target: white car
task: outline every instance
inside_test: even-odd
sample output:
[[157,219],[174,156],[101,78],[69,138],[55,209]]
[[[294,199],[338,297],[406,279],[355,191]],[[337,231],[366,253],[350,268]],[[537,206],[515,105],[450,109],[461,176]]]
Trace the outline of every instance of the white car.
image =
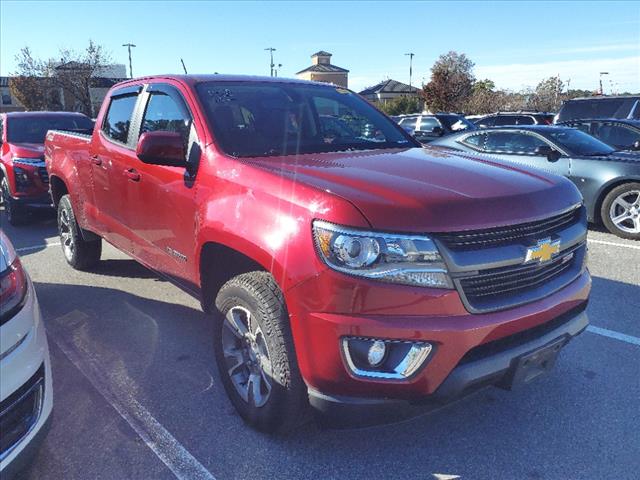
[[47,341],[39,306],[34,288],[13,247],[4,233],[0,229],[0,476],[3,480],[13,476],[24,467],[46,434],[51,418],[53,400],[51,366]]

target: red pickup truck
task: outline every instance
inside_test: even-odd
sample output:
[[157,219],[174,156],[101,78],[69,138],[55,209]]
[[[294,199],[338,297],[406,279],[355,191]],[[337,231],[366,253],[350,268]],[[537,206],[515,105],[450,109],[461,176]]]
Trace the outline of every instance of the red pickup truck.
[[102,238],[200,299],[203,309],[214,314],[217,334],[213,341],[222,382],[234,406],[249,424],[264,431],[286,430],[299,422],[309,405],[332,418],[380,419],[389,412],[400,415],[418,404],[443,403],[487,385],[510,386],[531,380],[551,368],[560,348],[588,326],[586,308],[591,282],[585,266],[587,221],[579,192],[567,179],[533,171],[494,164],[487,160],[423,148],[392,121],[352,91],[330,85],[284,79],[215,75],[147,77],[114,85],[104,101],[92,136],[50,131],[45,144],[45,156],[64,254],[70,266],[86,270],[100,260]]
[[49,192],[48,178],[43,159],[45,135],[49,129],[58,129],[76,131],[91,131],[94,123],[83,114],[70,112],[13,112],[0,115],[0,201],[4,205],[7,221],[13,225],[20,225],[26,218],[29,210],[39,208],[52,208]]

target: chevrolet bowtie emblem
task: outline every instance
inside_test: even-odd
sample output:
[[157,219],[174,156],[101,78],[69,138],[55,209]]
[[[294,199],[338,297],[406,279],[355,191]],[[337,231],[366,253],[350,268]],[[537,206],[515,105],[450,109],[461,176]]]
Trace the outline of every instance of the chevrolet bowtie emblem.
[[528,248],[526,253],[525,262],[526,263],[537,260],[541,263],[551,260],[560,250],[561,241],[559,240],[552,241],[549,237],[538,241],[536,245]]

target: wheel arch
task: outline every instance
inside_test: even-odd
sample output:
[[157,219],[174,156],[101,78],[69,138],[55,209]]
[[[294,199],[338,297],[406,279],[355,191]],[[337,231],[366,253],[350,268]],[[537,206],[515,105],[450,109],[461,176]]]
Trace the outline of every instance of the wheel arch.
[[596,196],[596,200],[593,205],[593,210],[591,213],[591,217],[595,223],[602,224],[601,211],[602,205],[607,195],[614,189],[627,183],[640,182],[640,176],[627,176],[625,177],[618,177],[611,180],[601,187]]
[[68,188],[64,180],[57,175],[52,175],[49,180],[50,184],[50,190],[53,203],[56,208],[57,208],[60,200],[64,195],[70,193]]

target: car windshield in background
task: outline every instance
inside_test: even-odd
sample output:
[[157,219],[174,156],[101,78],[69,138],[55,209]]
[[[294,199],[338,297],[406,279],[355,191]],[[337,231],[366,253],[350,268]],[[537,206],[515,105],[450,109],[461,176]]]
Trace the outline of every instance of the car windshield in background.
[[450,131],[455,132],[465,130],[476,130],[478,127],[474,124],[465,118],[461,116],[457,115],[438,115],[438,118],[443,125]]
[[93,122],[87,117],[79,115],[56,115],[47,116],[36,116],[12,117],[7,123],[7,141],[14,143],[30,143],[43,144],[48,130],[61,130],[83,132],[90,132],[93,128]]
[[558,121],[565,121],[573,119],[592,118],[627,118],[631,113],[633,118],[640,118],[640,98],[636,97],[630,97],[608,98],[601,97],[594,99],[569,101],[564,104],[560,112]]
[[588,156],[607,155],[615,152],[615,149],[586,133],[580,130],[574,129],[564,129],[562,130],[554,130],[547,132],[547,136],[553,141],[564,147],[572,153],[578,155]]
[[213,129],[213,133],[221,148],[228,154],[238,157],[284,155],[384,148],[411,147],[416,146],[397,126],[359,96],[339,87],[285,83],[209,82],[198,84],[197,90]]

